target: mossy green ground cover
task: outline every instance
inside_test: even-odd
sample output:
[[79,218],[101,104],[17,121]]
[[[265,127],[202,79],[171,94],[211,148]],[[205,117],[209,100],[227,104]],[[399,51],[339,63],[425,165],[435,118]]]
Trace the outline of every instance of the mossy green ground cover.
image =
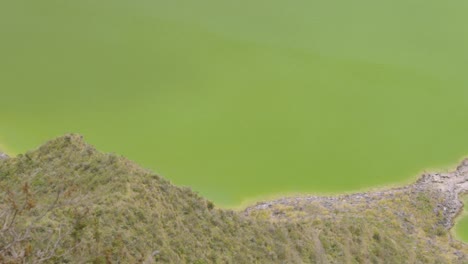
[[160,173],[180,185],[188,185],[223,206],[235,206],[247,199],[286,192],[339,192],[407,181],[425,168],[437,168],[456,162],[467,153],[468,78],[466,72],[468,53],[467,3],[463,1],[397,1],[378,2],[369,0],[349,1],[217,1],[211,0],[191,1],[105,0],[58,1],[7,0],[0,3],[0,106],[0,140],[12,152],[21,153],[52,137],[69,132],[79,132],[100,149],[118,152]]
[[468,208],[467,210],[466,206],[468,203],[468,196],[465,196],[463,202],[465,206],[463,211],[458,218],[457,223],[457,224],[454,229],[454,233],[457,238],[463,241],[468,242]]

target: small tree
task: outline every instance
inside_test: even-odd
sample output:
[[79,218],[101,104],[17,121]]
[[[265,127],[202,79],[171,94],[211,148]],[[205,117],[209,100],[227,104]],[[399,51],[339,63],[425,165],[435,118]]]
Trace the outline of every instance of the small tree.
[[[42,263],[56,256],[56,250],[64,236],[63,230],[59,226],[58,230],[45,230],[40,225],[41,220],[50,212],[56,208],[61,192],[58,191],[55,199],[52,204],[40,212],[38,216],[32,218],[28,224],[22,216],[31,215],[33,210],[36,206],[36,202],[31,191],[28,183],[24,183],[20,191],[16,193],[8,188],[4,192],[3,201],[0,205],[0,263]],[[43,243],[43,247],[35,249],[33,241],[41,236],[40,241],[34,241]]]

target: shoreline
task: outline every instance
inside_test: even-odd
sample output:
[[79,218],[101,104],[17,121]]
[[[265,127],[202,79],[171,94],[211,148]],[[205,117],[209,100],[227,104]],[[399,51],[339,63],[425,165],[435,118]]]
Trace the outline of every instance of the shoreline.
[[[269,195],[263,195],[255,198],[243,200],[239,205],[233,206],[217,206],[221,209],[235,211],[245,215],[249,215],[253,211],[263,210],[277,205],[296,206],[300,203],[316,203],[325,204],[329,208],[339,205],[342,200],[350,202],[353,204],[363,204],[382,199],[393,195],[398,192],[427,191],[434,191],[440,194],[444,197],[444,202],[440,205],[444,214],[444,225],[446,229],[450,231],[452,237],[468,245],[468,241],[461,240],[455,231],[455,225],[460,220],[468,216],[468,210],[464,206],[464,201],[468,201],[467,197],[468,193],[468,158],[464,157],[457,162],[446,166],[439,166],[443,169],[427,169],[422,170],[417,174],[397,183],[384,184],[360,189],[341,192],[282,192]],[[6,148],[4,144],[0,143],[0,152],[10,155],[11,151]]]
[[[67,252],[71,245],[79,249],[70,251],[69,262],[89,252],[89,248],[103,248],[102,252],[90,252],[96,256],[105,256],[106,252],[138,252],[134,255],[117,255],[116,261],[125,257],[131,262],[141,262],[143,254],[161,257],[158,261],[170,263],[207,259],[209,264],[222,261],[271,263],[382,262],[465,263],[468,258],[468,245],[454,238],[447,227],[453,210],[460,204],[451,202],[456,196],[451,195],[468,189],[468,159],[463,161],[455,172],[426,174],[413,184],[404,187],[376,192],[334,197],[308,197],[280,201],[270,207],[266,204],[246,213],[224,210],[215,206],[206,199],[187,188],[181,187],[125,158],[116,154],[100,152],[77,136],[72,135],[50,141],[34,151],[0,162],[2,185],[19,192],[27,187],[35,196],[38,206],[18,218],[18,223],[27,222],[46,212],[44,220],[38,223],[31,241],[41,251],[49,245],[44,238],[57,245],[59,250]],[[77,219],[82,219],[84,224],[79,242],[74,235]],[[63,223],[63,229],[56,231],[54,223]],[[96,232],[104,239],[96,242]],[[222,259],[228,252],[235,252],[228,258]],[[116,246],[113,242],[119,239],[123,242]],[[200,254],[191,260],[194,251]],[[57,208],[49,209],[52,202]],[[50,214],[48,210],[58,210]]]
[[[409,173],[408,176],[400,180],[387,183],[371,185],[358,188],[341,191],[296,191],[274,192],[267,194],[249,197],[242,199],[240,203],[235,204],[223,205],[216,203],[217,207],[227,210],[242,211],[251,206],[257,203],[265,202],[285,198],[307,197],[311,196],[324,197],[330,197],[345,196],[360,193],[367,193],[380,192],[392,189],[396,189],[411,185],[418,181],[423,175],[436,172],[441,173],[447,173],[455,170],[464,160],[468,159],[468,154],[464,154],[454,162],[440,163],[439,165],[423,167],[423,169],[419,169],[414,173]],[[12,158],[16,157],[19,154],[24,154],[30,151],[37,149],[44,144],[48,141],[41,144],[37,147],[24,152],[25,153],[17,153],[11,150],[6,144],[2,143],[2,139],[0,136],[0,153],[2,152]],[[133,163],[139,164],[137,161],[132,160]],[[146,170],[154,171],[154,169],[148,169]]]
[[[270,217],[279,221],[287,219],[283,214],[276,214],[278,208],[282,208],[286,207],[290,213],[297,214],[301,214],[305,206],[318,205],[330,211],[336,210],[344,205],[368,208],[379,201],[386,200],[392,200],[403,194],[418,193],[427,193],[439,197],[440,201],[434,210],[442,214],[441,223],[446,230],[450,233],[451,237],[465,244],[468,244],[468,240],[463,240],[457,233],[454,228],[460,220],[468,216],[468,211],[465,205],[468,193],[468,158],[464,158],[456,168],[447,172],[438,172],[424,173],[411,183],[393,188],[379,188],[364,192],[357,192],[345,194],[340,194],[328,196],[322,195],[290,196],[282,197],[273,200],[258,202],[250,206],[246,207],[242,213],[246,216],[263,212],[268,214],[271,213]],[[313,218],[318,216],[309,215],[305,218]]]
[[[389,183],[354,189],[349,191],[327,192],[314,191],[308,192],[281,192],[258,196],[245,199],[237,205],[231,206],[222,206],[218,205],[220,208],[235,211],[243,211],[249,207],[259,203],[273,201],[281,199],[293,198],[316,197],[334,197],[347,196],[355,194],[365,194],[379,192],[384,192],[389,190],[400,189],[415,184],[423,175],[435,173],[447,173],[456,171],[458,166],[466,160],[468,160],[468,155],[463,155],[458,161],[447,165],[432,167],[427,167],[418,171],[418,172],[403,180],[396,182]],[[467,195],[467,201],[468,199],[468,192]]]

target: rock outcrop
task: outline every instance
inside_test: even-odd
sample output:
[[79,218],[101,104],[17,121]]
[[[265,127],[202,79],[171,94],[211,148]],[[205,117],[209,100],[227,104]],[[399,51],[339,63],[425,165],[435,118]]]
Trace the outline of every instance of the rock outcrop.
[[4,153],[0,152],[0,160],[3,159],[7,159],[10,157]]
[[464,159],[454,171],[445,173],[435,173],[423,174],[419,179],[412,187],[418,190],[431,190],[441,194],[444,197],[443,202],[438,209],[442,210],[444,217],[444,226],[450,229],[453,225],[453,220],[460,212],[462,210],[463,204],[459,198],[461,194],[468,193],[468,159]]
[[399,188],[335,196],[305,196],[280,199],[250,207],[243,212],[214,208],[212,203],[189,189],[175,186],[163,178],[120,156],[102,153],[86,143],[79,135],[67,135],[50,141],[33,151],[0,161],[0,189],[9,191],[0,191],[0,222],[7,222],[8,226],[0,230],[0,263],[32,263],[47,262],[70,263],[218,263],[452,263],[468,263],[468,245],[451,238],[447,228],[461,207],[457,197],[466,189],[465,180],[468,162],[464,162],[456,171],[449,174],[429,174],[412,184]]
[[[293,211],[302,211],[305,206],[316,204],[330,211],[339,211],[343,208],[350,206],[364,210],[378,205],[378,201],[385,200],[392,200],[406,193],[427,193],[441,198],[439,202],[434,209],[434,213],[440,213],[443,215],[441,223],[447,230],[453,227],[455,218],[462,210],[463,204],[459,198],[461,194],[468,193],[468,159],[464,159],[461,163],[454,171],[445,173],[428,173],[424,174],[414,183],[403,187],[384,190],[333,196],[306,196],[282,198],[277,200],[257,203],[256,205],[246,208],[243,214],[248,215],[255,211],[268,210],[274,210],[279,207],[288,207]],[[273,217],[279,219],[286,218],[283,214],[274,214]],[[312,218],[318,217],[316,216],[309,216]]]

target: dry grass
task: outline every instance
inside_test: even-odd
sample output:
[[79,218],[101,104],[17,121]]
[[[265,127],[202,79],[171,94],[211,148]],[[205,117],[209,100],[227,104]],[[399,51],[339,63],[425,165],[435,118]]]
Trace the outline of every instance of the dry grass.
[[[113,155],[99,153],[76,135],[70,135],[50,141],[35,151],[0,162],[0,175],[1,197],[0,210],[9,224],[0,231],[0,263],[187,263],[466,263],[468,250],[466,245],[451,239],[448,231],[441,227],[438,214],[434,212],[439,198],[435,194],[404,192],[390,199],[382,199],[369,204],[357,204],[337,203],[331,209],[319,203],[305,203],[298,206],[280,206],[252,212],[247,216],[240,212],[218,209],[212,204],[187,188],[179,188],[154,173],[144,170],[124,158]],[[4,248],[14,244],[16,255]],[[19,234],[22,239],[18,242],[14,237]]]

